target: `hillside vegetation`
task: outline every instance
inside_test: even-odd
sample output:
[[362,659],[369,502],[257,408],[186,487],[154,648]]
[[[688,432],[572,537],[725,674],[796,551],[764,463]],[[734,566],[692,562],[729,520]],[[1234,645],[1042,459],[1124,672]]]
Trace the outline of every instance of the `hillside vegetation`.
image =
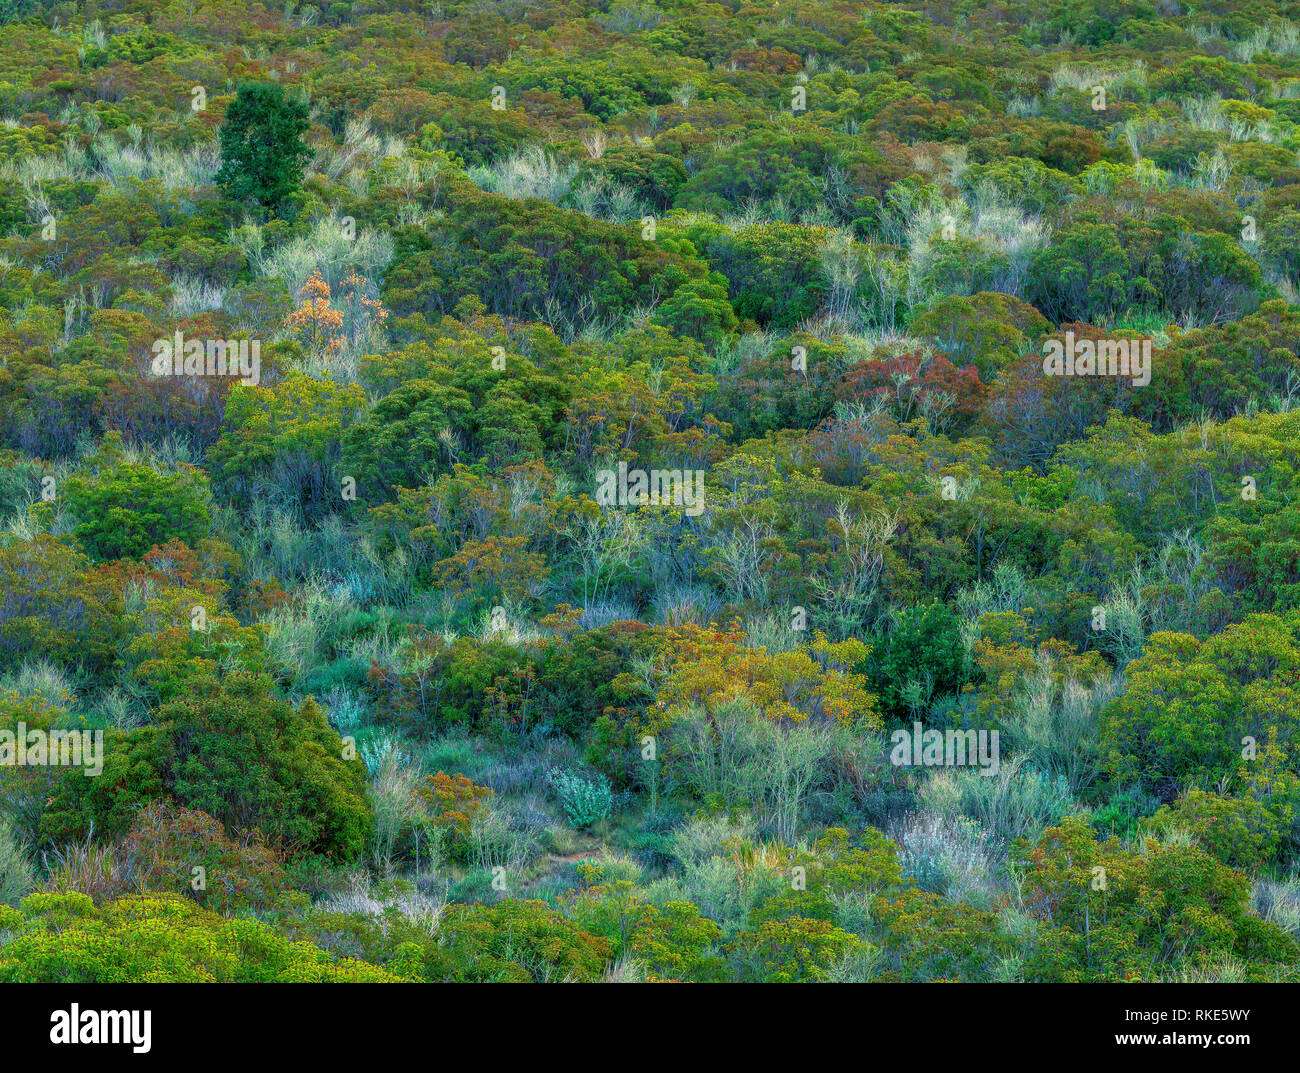
[[0,981],[1292,981],[1300,944],[1300,4],[1244,0],[806,0],[757,4],[695,0],[395,0],[263,6],[250,0],[0,0]]

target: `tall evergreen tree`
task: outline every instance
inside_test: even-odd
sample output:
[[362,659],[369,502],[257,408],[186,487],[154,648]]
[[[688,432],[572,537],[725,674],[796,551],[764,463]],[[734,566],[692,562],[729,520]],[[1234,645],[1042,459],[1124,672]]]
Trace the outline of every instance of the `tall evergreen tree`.
[[227,112],[220,134],[222,164],[215,180],[230,199],[238,201],[254,201],[274,212],[300,187],[303,168],[312,155],[302,138],[309,125],[307,103],[286,96],[282,86],[271,83],[242,85]]

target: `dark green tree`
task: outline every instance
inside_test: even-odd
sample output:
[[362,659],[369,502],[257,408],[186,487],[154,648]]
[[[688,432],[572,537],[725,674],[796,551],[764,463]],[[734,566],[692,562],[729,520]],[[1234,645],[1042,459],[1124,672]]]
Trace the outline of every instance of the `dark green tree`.
[[242,202],[255,201],[269,210],[275,211],[300,187],[303,168],[313,155],[301,137],[309,127],[308,108],[305,102],[288,97],[280,85],[267,83],[242,85],[227,112],[220,134],[222,164],[215,180],[230,199]]
[[175,538],[191,546],[208,534],[210,523],[209,507],[211,496],[206,474],[196,467],[184,466],[173,473],[160,473],[147,465],[123,460],[91,477],[77,476],[67,481],[67,500],[77,520],[75,534],[85,550],[96,559],[140,558],[154,546]]
[[872,652],[865,668],[883,710],[892,718],[904,718],[909,710],[909,684],[922,689],[921,701],[929,701],[958,691],[968,679],[969,670],[956,616],[944,604],[937,602],[900,611],[890,627],[872,638]]

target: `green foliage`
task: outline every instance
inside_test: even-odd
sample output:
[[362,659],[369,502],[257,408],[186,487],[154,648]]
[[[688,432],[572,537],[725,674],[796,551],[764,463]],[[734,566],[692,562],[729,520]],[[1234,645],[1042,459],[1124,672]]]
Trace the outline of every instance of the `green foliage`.
[[496,905],[449,906],[438,918],[435,930],[393,906],[381,915],[348,913],[326,906],[288,924],[289,934],[314,940],[340,958],[364,958],[388,972],[427,982],[590,982],[598,979],[614,948],[609,941],[588,932],[539,901],[511,899]]
[[89,477],[74,477],[67,482],[66,493],[70,509],[78,520],[75,533],[82,546],[96,559],[140,558],[153,547],[175,540],[192,546],[209,534],[211,497],[206,474],[190,466],[171,474],[160,473],[147,465],[121,461]]
[[343,860],[355,858],[365,846],[372,823],[366,799],[363,765],[345,747],[311,697],[295,707],[275,695],[268,677],[241,672],[222,679],[201,675],[187,681],[182,694],[160,706],[150,725],[113,736],[106,742],[104,776],[90,780],[72,772],[61,779],[41,825],[48,837],[66,839],[84,836],[91,828],[107,834],[125,832],[133,807],[167,795],[183,807],[216,816],[231,833],[255,827],[291,853],[318,852]]
[[983,379],[990,379],[1012,364],[1021,353],[1036,346],[1051,330],[1051,324],[1033,307],[1008,295],[981,292],[968,297],[947,297],[931,303],[912,323],[913,332],[933,341],[959,363],[975,365]]
[[84,894],[30,894],[16,910],[0,910],[0,928],[13,934],[0,948],[0,981],[57,983],[71,981],[100,983],[229,982],[400,982],[401,977],[355,960],[337,962],[309,943],[284,939],[264,923],[246,919],[226,920],[178,895],[142,895],[123,898],[98,908]]
[[283,86],[275,83],[252,83],[240,86],[235,99],[228,108],[220,132],[221,166],[215,180],[228,197],[237,202],[254,202],[271,211],[279,208],[300,188],[303,166],[311,159],[311,151],[301,138],[309,126],[307,103],[286,94]]
[[1295,941],[1279,928],[1252,915],[1248,906],[1249,884],[1246,878],[1196,847],[1149,842],[1137,850],[1125,849],[1116,839],[1098,843],[1086,821],[1072,819],[1044,833],[1037,846],[1022,849],[1018,865],[1025,869],[1028,904],[1045,927],[1031,967],[1037,979],[1087,981],[1151,980],[1182,966],[1203,965],[1227,954],[1242,959],[1251,975],[1264,979],[1284,963],[1294,961],[1298,950]]
[[1097,832],[1120,839],[1131,836],[1141,820],[1156,813],[1161,807],[1159,798],[1144,791],[1139,784],[1131,784],[1123,789],[1112,791],[1108,799],[1093,814],[1092,820]]
[[[793,14],[765,5],[578,0],[559,4],[337,3],[273,13],[239,0],[176,12],[0,0],[0,732],[103,731],[103,772],[0,764],[0,899],[29,907],[0,910],[0,970],[22,979],[292,979],[799,981],[1282,979],[1294,974],[1300,827],[1300,491],[1294,447],[1300,440],[1300,100],[1294,15],[1232,0],[1190,13],[1150,0],[917,7],[804,0]],[[888,729],[913,724],[1000,732],[999,770],[933,770],[891,765]],[[261,341],[257,379],[155,372],[151,352],[176,338]],[[1082,363],[1057,376],[1044,345],[1069,340]]]
[[737,318],[727,298],[727,288],[717,273],[711,273],[708,279],[689,280],[675,290],[673,294],[656,312],[656,322],[664,325],[676,334],[696,339],[710,347],[716,347],[737,325]]
[[1149,827],[1158,835],[1180,827],[1189,832],[1204,850],[1230,867],[1245,871],[1256,870],[1272,858],[1277,851],[1283,832],[1282,820],[1262,803],[1249,797],[1228,797],[1192,788],[1172,806],[1164,806],[1151,818]]
[[1264,742],[1272,730],[1289,754],[1296,747],[1295,696],[1300,622],[1294,614],[1287,619],[1259,613],[1202,642],[1189,635],[1160,632],[1151,636],[1141,657],[1129,666],[1127,691],[1103,710],[1102,741],[1108,767],[1120,778],[1140,778],[1147,788],[1167,786],[1190,778],[1209,785],[1236,773],[1245,737]]
[[14,905],[31,891],[35,883],[35,875],[25,847],[9,823],[0,818],[0,905]]
[[688,228],[686,233],[714,269],[727,278],[732,308],[739,319],[752,321],[778,332],[794,331],[802,321],[816,314],[827,287],[821,271],[821,244],[823,237],[818,232],[791,224],[772,223],[731,231],[701,223]]
[[236,844],[226,836],[219,822],[205,813],[157,803],[141,811],[121,847],[126,870],[143,890],[176,891],[194,898],[199,904],[224,916],[272,908],[288,889],[288,883],[273,851],[249,838]]
[[0,25],[21,19],[39,10],[40,6],[39,0],[0,0]]
[[945,695],[957,692],[967,680],[970,672],[966,650],[959,633],[957,617],[944,605],[938,602],[902,611],[887,630],[873,637],[871,654],[863,667],[880,699],[883,710],[897,719]]
[[569,823],[576,828],[586,828],[608,817],[612,808],[612,790],[608,780],[602,775],[590,780],[575,772],[554,769],[548,774],[553,789]]

